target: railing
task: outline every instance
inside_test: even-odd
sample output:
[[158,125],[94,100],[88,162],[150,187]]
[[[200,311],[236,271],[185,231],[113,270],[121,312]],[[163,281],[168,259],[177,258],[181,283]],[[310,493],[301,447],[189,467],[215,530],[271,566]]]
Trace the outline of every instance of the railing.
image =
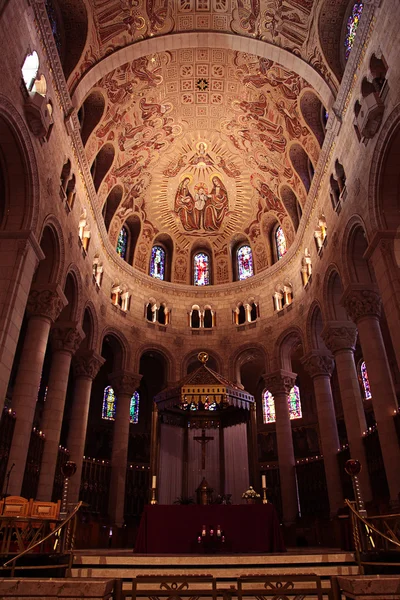
[[[396,514],[380,515],[368,517],[360,513],[356,508],[354,503],[346,499],[346,504],[350,508],[352,528],[356,557],[361,573],[363,569],[366,565],[392,566],[396,564],[400,564],[400,514]],[[388,554],[392,554],[393,561],[386,561]],[[372,560],[373,557],[383,558],[381,560]]]
[[[44,569],[65,568],[70,576],[72,564],[76,525],[76,516],[83,503],[79,502],[65,520],[45,519],[39,519],[32,517],[0,517],[1,545],[1,555],[8,555],[12,553],[14,547],[19,553],[2,565],[1,569],[11,571],[10,576],[14,577],[16,569],[28,570],[33,569]],[[39,549],[38,556],[49,553],[61,556],[68,556],[68,562],[48,565],[16,565],[17,560],[36,549]],[[54,538],[53,542],[49,543],[50,538]]]

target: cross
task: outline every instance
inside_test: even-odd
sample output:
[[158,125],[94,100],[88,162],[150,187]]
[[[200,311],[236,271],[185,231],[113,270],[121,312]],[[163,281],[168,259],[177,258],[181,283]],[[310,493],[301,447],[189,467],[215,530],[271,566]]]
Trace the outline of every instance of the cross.
[[202,449],[202,470],[205,470],[206,449],[206,443],[207,443],[215,438],[210,436],[206,436],[205,431],[205,429],[202,430],[202,435],[200,436],[194,436],[194,440],[200,443],[201,443]]

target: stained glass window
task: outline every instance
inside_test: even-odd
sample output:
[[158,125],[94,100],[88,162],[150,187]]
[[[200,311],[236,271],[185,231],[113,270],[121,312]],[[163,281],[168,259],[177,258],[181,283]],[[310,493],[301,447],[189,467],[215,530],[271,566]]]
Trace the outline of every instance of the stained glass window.
[[119,234],[116,249],[117,254],[119,254],[121,258],[125,260],[126,258],[127,245],[128,233],[126,227],[122,227]]
[[31,54],[27,55],[25,59],[24,63],[22,67],[22,74],[27,90],[31,91],[38,72],[39,66],[39,60],[38,55],[35,50]]
[[[298,386],[294,386],[290,391],[288,398],[289,411],[290,419],[297,419],[302,417],[301,403],[300,396],[300,392]],[[276,418],[274,398],[270,392],[267,389],[264,393],[262,406],[263,410],[263,422],[268,423],[275,422]]]
[[140,398],[139,394],[136,390],[132,396],[130,404],[130,423],[136,424],[138,423],[139,413],[139,402]]
[[283,230],[281,226],[280,226],[276,229],[275,234],[275,240],[276,244],[277,256],[278,260],[282,258],[285,254],[287,251],[286,239]]
[[165,251],[162,247],[158,246],[153,246],[151,254],[150,272],[150,276],[164,281],[165,267]]
[[356,2],[353,7],[352,11],[348,19],[346,29],[345,42],[344,40],[345,48],[345,59],[347,60],[353,47],[357,29],[359,25],[360,18],[363,10],[363,2]]
[[194,285],[202,286],[203,285],[209,285],[210,281],[210,276],[209,257],[205,252],[199,252],[194,257]]
[[372,397],[369,381],[368,374],[365,362],[363,360],[360,366],[361,377],[364,391],[364,394],[365,400],[370,400]]
[[253,266],[253,262],[252,251],[248,244],[239,248],[237,252],[238,279],[243,280],[254,275]]
[[111,386],[106,386],[104,390],[103,402],[102,413],[102,418],[108,420],[115,420],[116,404],[116,398],[114,390]]

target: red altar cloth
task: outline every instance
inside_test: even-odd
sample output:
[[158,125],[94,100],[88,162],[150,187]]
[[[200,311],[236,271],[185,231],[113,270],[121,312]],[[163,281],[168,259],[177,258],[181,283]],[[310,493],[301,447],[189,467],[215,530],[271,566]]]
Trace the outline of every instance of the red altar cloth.
[[197,544],[197,537],[203,526],[216,528],[218,524],[224,532],[226,540],[226,544],[221,546],[220,552],[247,553],[257,553],[286,552],[276,511],[271,504],[255,504],[253,505],[145,505],[139,528],[134,551],[138,553],[161,554],[182,554],[199,553],[203,551],[200,544]]

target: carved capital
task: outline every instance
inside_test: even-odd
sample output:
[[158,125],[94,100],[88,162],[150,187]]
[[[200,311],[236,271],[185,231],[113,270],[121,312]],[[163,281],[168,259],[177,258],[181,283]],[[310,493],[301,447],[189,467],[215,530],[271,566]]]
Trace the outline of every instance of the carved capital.
[[142,375],[131,372],[125,371],[113,372],[109,377],[110,382],[117,395],[132,395],[137,388],[139,387]]
[[85,336],[85,334],[79,324],[75,323],[56,323],[51,332],[52,343],[55,350],[61,350],[75,354]]
[[41,316],[49,318],[54,323],[62,311],[62,309],[69,303],[59,285],[54,286],[50,286],[44,289],[42,288],[38,288],[32,289],[29,295],[27,305],[27,310],[30,316]]
[[351,319],[356,323],[361,319],[367,317],[374,317],[379,318],[381,314],[382,301],[379,293],[374,288],[366,289],[361,285],[350,285],[344,293],[341,301]]
[[306,356],[301,361],[305,369],[310,375],[312,378],[320,376],[331,376],[334,368],[334,358],[330,355],[319,352],[312,351]]
[[335,322],[327,323],[321,334],[323,340],[327,348],[334,354],[338,351],[348,349],[354,352],[358,334],[356,326],[352,323],[344,321],[346,322]]
[[76,378],[83,377],[89,378],[93,380],[95,378],[101,367],[104,363],[105,359],[92,350],[87,350],[79,353],[74,357],[73,364],[74,372]]
[[281,369],[269,374],[264,374],[263,376],[266,387],[270,393],[274,396],[278,394],[288,394],[294,385],[297,375],[294,373]]

